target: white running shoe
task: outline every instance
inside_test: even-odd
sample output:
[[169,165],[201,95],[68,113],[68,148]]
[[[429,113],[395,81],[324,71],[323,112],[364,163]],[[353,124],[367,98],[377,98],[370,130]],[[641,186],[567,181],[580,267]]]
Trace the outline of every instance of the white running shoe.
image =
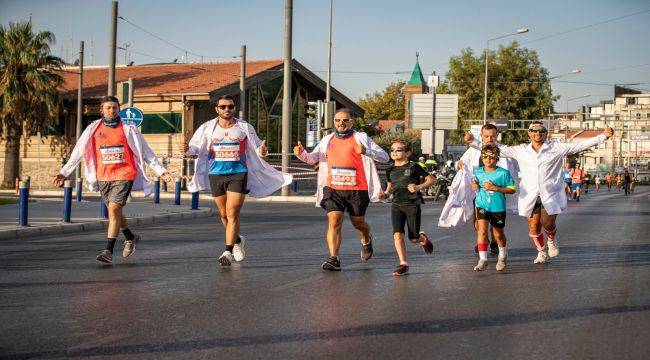
[[535,260],[532,262],[535,264],[543,264],[547,262],[548,258],[548,257],[545,251],[539,251],[537,256]]
[[497,271],[501,271],[505,270],[507,257],[503,256],[505,257],[498,256],[498,261],[496,265],[496,269]]
[[231,252],[226,250],[223,253],[219,258],[218,260],[222,267],[223,266],[230,266],[231,264],[234,260],[234,258]]
[[482,271],[488,268],[488,262],[485,260],[479,260],[477,265],[474,267],[474,271]]
[[549,257],[553,258],[559,255],[559,248],[555,240],[548,239],[547,241],[548,249],[548,253]]
[[232,253],[233,256],[235,261],[239,262],[245,259],[245,249],[244,249],[246,238],[242,235],[238,235],[240,239],[241,242],[237,244],[238,243],[234,244],[234,245]]

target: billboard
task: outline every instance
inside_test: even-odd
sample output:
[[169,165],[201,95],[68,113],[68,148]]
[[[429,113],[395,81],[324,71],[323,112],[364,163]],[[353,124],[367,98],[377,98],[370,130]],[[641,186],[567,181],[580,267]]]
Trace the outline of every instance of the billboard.
[[[436,99],[435,128],[442,130],[458,130],[458,94],[437,94]],[[415,94],[410,97],[409,106],[410,115],[409,118],[409,127],[419,129],[431,129],[433,102],[432,94]]]

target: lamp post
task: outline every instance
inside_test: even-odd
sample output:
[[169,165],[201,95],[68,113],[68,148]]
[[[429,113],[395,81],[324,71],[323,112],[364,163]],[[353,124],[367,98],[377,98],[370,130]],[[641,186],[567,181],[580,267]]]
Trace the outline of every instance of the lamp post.
[[490,41],[496,40],[511,36],[529,32],[529,29],[525,28],[520,28],[515,32],[493,38],[487,40],[485,52],[485,66],[484,89],[484,94],[483,115],[483,119],[484,125],[487,121],[487,99],[488,77],[488,65],[489,47]]
[[[561,74],[556,75],[549,77],[549,80],[557,79],[558,78],[569,75],[577,74],[582,72],[582,70],[580,69],[574,69],[569,72]],[[551,117],[552,104],[551,102],[551,106],[549,108],[549,116],[548,114],[549,122]],[[558,128],[559,128],[559,124],[556,124]]]

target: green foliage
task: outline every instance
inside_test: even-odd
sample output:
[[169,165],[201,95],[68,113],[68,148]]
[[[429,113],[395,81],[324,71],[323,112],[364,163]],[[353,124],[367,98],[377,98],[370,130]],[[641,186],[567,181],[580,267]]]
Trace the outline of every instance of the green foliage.
[[371,125],[366,122],[363,118],[358,117],[354,119],[355,123],[354,125],[354,129],[361,132],[365,132],[368,136],[373,137],[379,134],[379,130],[374,126]]
[[413,129],[407,129],[406,131],[402,131],[388,132],[373,138],[374,142],[388,152],[393,141],[398,140],[406,141],[410,144],[412,151],[413,155],[411,156],[411,160],[417,159],[422,154],[421,149],[420,131]]
[[404,119],[405,113],[405,102],[403,90],[406,81],[397,81],[399,82],[390,83],[383,92],[375,92],[372,94],[366,94],[364,98],[358,100],[357,104],[365,110],[365,118],[368,120],[381,120]]

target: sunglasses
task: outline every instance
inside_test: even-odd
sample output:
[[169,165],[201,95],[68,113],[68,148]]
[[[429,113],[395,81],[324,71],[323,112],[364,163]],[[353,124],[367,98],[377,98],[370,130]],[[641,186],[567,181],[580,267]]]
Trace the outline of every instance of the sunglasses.
[[496,159],[497,157],[496,155],[490,154],[482,154],[481,157],[483,158],[492,159]]
[[338,123],[341,122],[347,123],[351,121],[352,119],[347,118],[345,119],[334,119],[334,122]]
[[390,151],[393,152],[404,152],[407,151],[403,148],[391,148]]
[[541,128],[543,129],[529,129],[529,132],[534,133],[547,133],[547,129]]
[[217,107],[222,110],[229,109],[229,110],[233,110],[235,107],[235,105],[218,105]]

